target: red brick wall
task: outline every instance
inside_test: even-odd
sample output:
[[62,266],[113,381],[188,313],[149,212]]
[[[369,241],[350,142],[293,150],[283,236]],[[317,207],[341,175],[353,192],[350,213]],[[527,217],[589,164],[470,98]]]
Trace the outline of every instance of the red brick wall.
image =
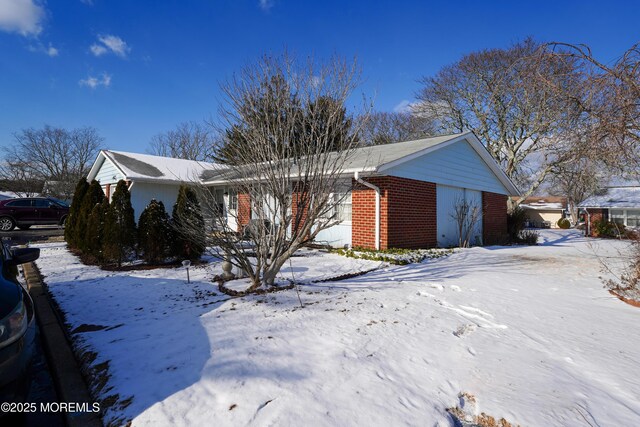
[[[437,243],[436,220],[436,185],[432,183],[396,177],[387,176],[366,178],[365,180],[379,187],[381,191],[380,249],[387,249],[392,247],[403,248],[421,248],[434,247]],[[352,246],[375,248],[375,191],[358,183],[354,179],[352,195]]]
[[238,193],[238,210],[237,212],[238,230],[240,233],[243,229],[249,222],[251,218],[251,204],[250,195],[245,193]]
[[437,235],[436,184],[427,182],[396,177],[387,177],[389,194],[388,221],[388,237],[387,241],[388,247],[405,248],[428,248],[437,246]]
[[483,228],[483,245],[489,245],[504,244],[507,240],[507,196],[489,192],[482,192],[482,198],[483,212],[482,216]]
[[[353,179],[352,198],[352,246],[356,247],[375,248],[375,191],[358,183]],[[376,185],[374,178],[370,181]]]
[[308,208],[308,202],[304,196],[304,191],[301,185],[295,185],[292,192],[292,227],[295,231],[301,225],[303,224],[306,219]]
[[608,220],[608,209],[587,209],[589,214],[590,222],[590,228],[588,232],[589,236],[594,236],[594,223],[599,221]]

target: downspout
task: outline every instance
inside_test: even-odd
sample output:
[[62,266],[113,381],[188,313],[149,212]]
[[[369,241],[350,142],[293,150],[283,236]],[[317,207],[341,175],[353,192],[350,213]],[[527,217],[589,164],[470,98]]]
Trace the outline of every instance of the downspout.
[[354,179],[359,183],[375,191],[375,249],[380,251],[380,203],[381,197],[380,188],[370,183],[363,180],[359,177],[359,172],[355,170],[354,175]]
[[587,222],[586,233],[586,237],[590,237],[591,235],[591,216],[587,208],[584,208],[585,212],[587,215]]

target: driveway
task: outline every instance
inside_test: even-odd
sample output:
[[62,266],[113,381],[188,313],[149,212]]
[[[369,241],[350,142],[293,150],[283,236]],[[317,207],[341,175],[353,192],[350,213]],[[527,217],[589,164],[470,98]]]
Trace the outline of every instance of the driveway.
[[55,225],[53,226],[34,226],[27,230],[14,229],[14,230],[7,232],[0,232],[0,238],[11,238],[11,245],[16,245],[39,241],[40,242],[44,241],[57,240],[64,236],[64,228]]

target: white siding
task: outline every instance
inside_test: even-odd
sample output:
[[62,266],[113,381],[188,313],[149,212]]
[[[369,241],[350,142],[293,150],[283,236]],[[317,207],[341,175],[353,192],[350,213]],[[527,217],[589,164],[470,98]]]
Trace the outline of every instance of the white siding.
[[162,184],[152,183],[134,182],[131,188],[131,201],[135,216],[136,223],[137,222],[142,212],[153,198],[160,201],[162,201],[168,214],[171,215],[173,207],[177,199],[179,188],[179,184]]
[[104,159],[102,164],[96,175],[95,179],[103,186],[107,184],[114,184],[125,178],[120,171],[116,168],[110,160]]
[[509,194],[506,189],[483,160],[467,142],[463,140],[423,156],[404,163],[385,171],[386,175],[395,176],[457,187],[503,194]]
[[440,247],[459,246],[459,233],[457,221],[455,217],[455,205],[461,201],[465,201],[469,204],[471,208],[476,207],[480,210],[480,216],[470,237],[470,245],[478,245],[482,244],[482,194],[480,191],[441,185],[437,185],[437,242]]
[[316,243],[329,245],[336,248],[340,247],[351,246],[352,240],[352,228],[351,224],[339,224],[319,232],[315,239]]
[[464,197],[464,189],[456,187],[438,185],[437,188],[437,242],[439,247],[446,247],[457,246],[459,242],[459,238],[458,227],[455,218],[453,217],[454,207],[458,200]]

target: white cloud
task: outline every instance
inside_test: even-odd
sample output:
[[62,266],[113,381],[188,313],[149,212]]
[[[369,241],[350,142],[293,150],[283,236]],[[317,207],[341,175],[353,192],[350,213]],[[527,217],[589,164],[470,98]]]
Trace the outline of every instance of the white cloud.
[[393,110],[394,112],[399,113],[409,112],[411,111],[412,103],[408,100],[403,100],[395,106]]
[[259,6],[263,11],[268,12],[274,5],[274,0],[259,0]]
[[44,8],[33,0],[0,0],[0,30],[8,32],[15,32],[24,36],[36,36],[41,33],[43,26],[43,21],[46,15]]
[[27,47],[32,52],[43,53],[51,57],[55,57],[59,55],[59,50],[51,45],[51,43],[49,43],[48,47],[39,42],[35,45],[31,45]]
[[124,58],[128,53],[131,49],[123,39],[117,36],[111,35],[102,35],[98,37],[98,42],[90,46],[91,52],[96,56],[101,56],[105,54],[110,52]]
[[86,79],[82,79],[79,81],[79,85],[88,87],[91,89],[95,89],[100,86],[109,87],[111,83],[111,75],[107,74],[108,73],[103,73],[100,77],[90,76],[89,75]]
[[46,50],[46,54],[51,57],[53,57],[58,56],[59,52],[58,49],[50,45],[49,46]]

